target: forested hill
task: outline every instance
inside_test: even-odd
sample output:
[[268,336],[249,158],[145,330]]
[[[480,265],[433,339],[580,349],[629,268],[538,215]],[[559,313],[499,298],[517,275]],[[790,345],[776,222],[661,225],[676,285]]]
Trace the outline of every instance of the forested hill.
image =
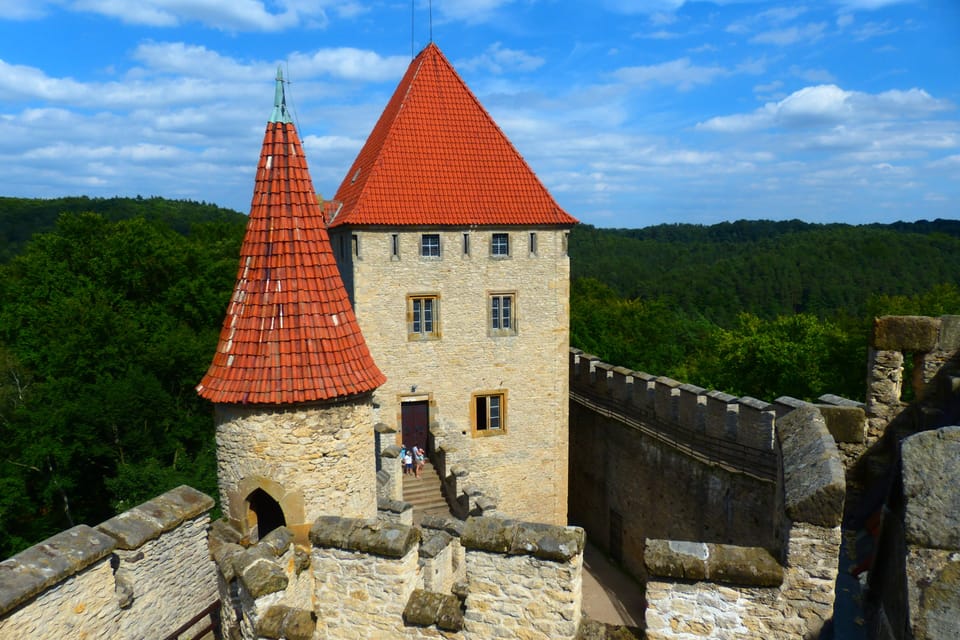
[[613,288],[620,297],[631,299],[659,299],[720,324],[729,324],[744,310],[764,318],[803,312],[823,317],[842,313],[860,316],[866,312],[870,295],[912,295],[945,283],[960,283],[960,221],[940,220],[880,225],[811,224],[793,220],[789,221],[737,221],[708,226],[684,224],[661,225],[638,229],[603,229],[581,224],[573,229],[570,242],[572,278],[593,278]]
[[246,220],[246,216],[236,211],[203,202],[172,200],[156,197],[144,198],[140,197],[132,198],[115,197],[111,198],[93,198],[79,196],[48,199],[36,199],[0,197],[0,263],[8,261],[19,252],[34,233],[51,231],[55,228],[58,217],[63,213],[93,212],[99,214],[111,222],[140,216],[149,221],[158,221],[182,234],[188,233],[193,224],[204,222],[218,222],[233,223]]

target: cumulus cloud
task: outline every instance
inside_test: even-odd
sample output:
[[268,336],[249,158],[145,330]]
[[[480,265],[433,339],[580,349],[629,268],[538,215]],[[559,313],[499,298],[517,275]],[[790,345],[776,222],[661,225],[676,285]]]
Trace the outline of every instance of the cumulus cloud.
[[294,53],[289,58],[290,67],[297,69],[300,76],[326,75],[347,80],[385,81],[395,81],[402,76],[410,61],[408,56],[384,56],[372,51],[346,47],[321,49],[305,53]]
[[697,124],[698,129],[717,132],[737,132],[754,131],[776,127],[799,128],[839,123],[858,118],[913,118],[952,108],[947,101],[934,98],[922,89],[913,88],[906,91],[892,90],[876,94],[844,90],[831,84],[805,87],[776,102],[770,102],[751,113],[715,117]]

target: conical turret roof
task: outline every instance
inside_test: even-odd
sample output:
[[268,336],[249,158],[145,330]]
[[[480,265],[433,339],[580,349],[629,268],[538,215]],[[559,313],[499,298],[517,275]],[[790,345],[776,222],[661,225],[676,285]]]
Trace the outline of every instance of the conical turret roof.
[[574,225],[577,221],[560,207],[433,42],[414,59],[334,198],[343,204],[329,226],[346,225]]
[[226,314],[213,362],[196,390],[203,397],[217,403],[252,403],[285,404],[337,399],[371,391],[385,382],[384,376],[373,361],[352,310],[332,252],[320,204],[314,190],[299,137],[286,109],[282,79],[278,70],[275,107],[265,133],[235,288]]

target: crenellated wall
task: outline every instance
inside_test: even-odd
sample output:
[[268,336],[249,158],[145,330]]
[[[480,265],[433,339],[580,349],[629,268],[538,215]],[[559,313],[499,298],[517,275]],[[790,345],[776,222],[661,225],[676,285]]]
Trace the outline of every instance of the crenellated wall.
[[395,522],[320,516],[311,527],[309,546],[296,545],[291,530],[279,528],[251,547],[240,546],[240,533],[224,523],[214,528],[214,555],[221,574],[220,588],[224,603],[223,625],[226,634],[240,639],[281,638],[463,638],[522,637],[532,639],[574,638],[579,631],[584,537],[582,529],[484,518],[469,518],[465,523],[429,518],[419,528]]
[[92,528],[84,525],[73,527],[0,563],[0,638],[28,638],[34,640],[90,637],[138,640],[142,638],[168,638],[180,628],[189,638],[210,625],[218,601],[216,571],[207,549],[207,532],[213,499],[189,487],[181,486]]
[[570,519],[585,528],[591,541],[607,551],[639,579],[645,578],[644,551],[646,538],[690,540],[772,548],[779,546],[780,525],[772,515],[778,512],[777,451],[773,445],[775,407],[751,398],[739,398],[639,372],[611,366],[574,348],[570,362]]

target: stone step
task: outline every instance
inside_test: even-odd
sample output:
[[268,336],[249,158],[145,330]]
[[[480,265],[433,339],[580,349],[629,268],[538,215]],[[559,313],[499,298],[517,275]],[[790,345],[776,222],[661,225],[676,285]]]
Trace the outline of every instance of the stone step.
[[434,467],[427,461],[422,469],[420,478],[406,474],[402,475],[403,500],[414,506],[415,521],[425,515],[437,515],[448,516],[450,512],[446,500],[442,494],[440,479]]

